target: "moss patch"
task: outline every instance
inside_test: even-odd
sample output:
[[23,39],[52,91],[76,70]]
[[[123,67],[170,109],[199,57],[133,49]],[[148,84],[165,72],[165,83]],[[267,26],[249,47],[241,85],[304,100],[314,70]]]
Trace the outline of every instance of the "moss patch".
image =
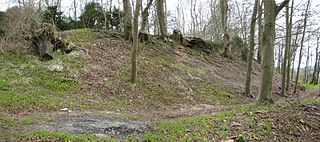
[[[66,105],[65,97],[69,96],[76,95],[80,88],[81,82],[76,80],[78,75],[77,72],[81,72],[82,61],[71,56],[63,55],[60,53],[55,54],[56,59],[48,62],[40,62],[36,56],[7,53],[5,54],[1,54],[1,59],[0,68],[2,69],[0,73],[0,105],[3,110],[11,113],[13,112],[43,110],[51,110],[60,108]],[[50,69],[54,65],[58,65],[62,67],[60,70]]]

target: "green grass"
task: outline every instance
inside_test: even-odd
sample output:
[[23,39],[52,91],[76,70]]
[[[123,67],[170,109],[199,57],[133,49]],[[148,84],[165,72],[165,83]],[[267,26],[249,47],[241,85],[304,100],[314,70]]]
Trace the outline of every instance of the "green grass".
[[90,29],[77,29],[69,31],[73,34],[66,37],[67,40],[77,44],[83,44],[94,43],[100,39],[99,37],[100,37],[98,32],[95,32]]
[[[230,125],[234,120],[236,120],[238,115],[244,112],[255,110],[264,110],[266,106],[259,106],[251,104],[249,105],[243,105],[235,107],[229,107],[233,109],[225,112],[221,112],[215,115],[194,116],[190,117],[182,118],[178,120],[169,122],[163,122],[157,125],[154,132],[150,132],[145,135],[145,140],[155,142],[158,141],[195,141],[193,140],[200,141],[213,141],[209,138],[215,137],[221,139],[226,139],[231,134]],[[269,130],[268,124],[265,129]]]
[[8,128],[13,126],[17,124],[17,120],[13,118],[9,117],[0,117],[0,127],[3,128]]
[[67,133],[59,132],[40,131],[35,131],[33,132],[25,133],[18,138],[18,140],[23,141],[54,141],[73,142],[103,142],[107,141],[110,142],[114,142],[116,141],[115,139],[111,139],[105,140],[107,139],[97,137],[92,135],[79,135]]
[[305,84],[304,86],[309,89],[315,89],[320,88],[320,84],[316,85],[312,84]]
[[159,57],[155,59],[154,59],[156,63],[173,70],[177,72],[177,74],[184,73],[189,73],[193,75],[202,76],[207,74],[208,73],[208,69],[199,65],[193,65],[185,63],[178,62],[177,60],[171,57]]
[[220,90],[215,84],[205,83],[203,84],[202,84],[196,89],[197,95],[202,103],[210,104],[225,103],[232,103],[237,101],[233,99],[231,94],[227,92]]
[[[226,107],[228,111],[220,112],[214,115],[208,115],[187,117],[168,122],[163,122],[156,125],[154,131],[146,133],[144,136],[144,140],[153,142],[162,141],[217,141],[226,140],[232,136],[237,136],[237,141],[256,140],[265,140],[270,138],[286,136],[287,137],[288,130],[293,131],[299,129],[302,122],[308,122],[309,117],[306,117],[301,111],[301,107],[299,110],[299,105],[295,106],[288,105],[280,107],[276,103],[276,105],[261,106],[256,104],[247,104],[245,105],[241,105]],[[305,104],[320,104],[320,100],[319,98],[315,100],[306,100],[301,103]],[[233,123],[239,123],[240,127],[232,127]]]
[[[66,55],[59,53],[54,54],[55,58],[54,60],[46,62],[39,61],[37,57],[29,55],[22,55],[10,53],[1,54],[1,59],[0,68],[2,69],[0,73],[0,106],[3,111],[12,112],[29,111],[33,111],[37,110],[44,111],[58,109],[67,105],[69,102],[65,100],[65,97],[75,95],[79,92],[81,82],[76,81],[77,72],[81,72],[81,67],[83,66],[83,62],[75,57]],[[54,71],[49,67],[56,64],[63,66],[63,71]]]

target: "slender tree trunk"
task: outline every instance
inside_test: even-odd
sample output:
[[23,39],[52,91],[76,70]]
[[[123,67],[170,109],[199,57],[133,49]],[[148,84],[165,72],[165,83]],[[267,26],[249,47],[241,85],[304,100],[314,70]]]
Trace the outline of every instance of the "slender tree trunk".
[[251,79],[252,65],[254,53],[254,49],[255,43],[254,44],[255,32],[256,18],[257,16],[258,6],[260,2],[260,0],[255,0],[254,10],[253,11],[250,26],[250,41],[249,46],[250,46],[247,58],[247,73],[246,77],[245,92],[246,90],[245,95],[247,96],[251,96]]
[[286,76],[287,70],[286,72],[287,64],[287,60],[289,51],[290,41],[291,40],[289,36],[290,32],[290,28],[289,13],[289,4],[287,4],[286,7],[286,36],[284,56],[283,60],[282,69],[282,80],[281,84],[282,82],[281,89],[281,96],[285,96]]
[[136,82],[137,66],[137,59],[138,43],[138,32],[139,34],[138,29],[138,27],[140,11],[141,4],[141,0],[136,0],[136,6],[134,15],[133,30],[132,36],[133,38],[132,58],[132,68],[131,79],[132,83],[134,83]]
[[192,36],[195,36],[194,33],[195,35],[194,31],[195,25],[194,20],[195,22],[195,19],[193,15],[193,9],[194,3],[193,5],[193,0],[190,0],[190,9],[191,23],[191,28],[190,26],[191,30],[190,28]]
[[294,80],[294,67],[295,59],[298,48],[297,45],[296,47],[298,40],[299,30],[300,24],[297,28],[296,35],[293,43],[294,47],[294,49],[292,51],[292,57],[291,55],[292,60],[291,63],[292,61],[291,76],[291,80]]
[[317,85],[319,80],[320,68],[320,56],[318,52],[318,71],[316,75],[317,75],[316,79],[316,83],[315,84]]
[[[239,21],[241,28],[241,32],[242,38],[246,45],[247,41],[247,37],[246,32],[247,31],[244,19],[245,16],[243,15],[246,15],[246,9],[245,12],[241,12],[240,7],[237,1],[235,1],[236,6],[237,8],[237,12],[240,19]],[[260,6],[260,3],[259,4]]]
[[127,40],[131,40],[132,38],[132,11],[131,4],[130,0],[123,0],[124,11],[125,13],[124,26],[124,30],[126,37]]
[[280,11],[289,1],[290,0],[286,0],[283,2],[278,6],[276,5],[275,0],[264,0],[264,6],[265,10],[264,15],[265,23],[264,21],[263,41],[262,46],[263,50],[262,63],[262,77],[260,87],[260,92],[257,98],[258,102],[261,103],[273,103],[273,101],[271,97],[272,91],[273,72],[274,70],[274,55],[275,33],[275,23],[276,17],[277,15]]
[[149,0],[146,7],[143,9],[142,14],[142,22],[140,30],[141,32],[148,33],[146,29],[146,28],[148,25],[149,17],[148,19],[149,15],[149,10],[152,4],[153,0]]
[[293,82],[294,78],[294,68],[295,58],[297,50],[295,52],[294,50],[292,57],[293,57],[291,63],[292,63],[291,74],[291,79]]
[[276,72],[281,74],[281,70],[282,56],[283,52],[282,48],[284,47],[284,43],[283,45],[284,40],[281,40],[281,43],[279,43],[278,54],[278,59],[277,63]]
[[229,41],[228,26],[227,27],[228,19],[228,0],[220,0],[221,17],[221,19],[223,30],[223,39],[224,51],[223,55],[226,57],[228,57],[231,51],[230,50],[229,45]]
[[166,35],[166,30],[165,32],[166,26],[165,18],[164,7],[164,1],[162,0],[156,0],[157,2],[157,15],[159,23],[160,31],[160,37],[163,41],[165,39]]
[[302,52],[304,40],[306,28],[308,11],[310,3],[310,0],[308,0],[308,2],[307,7],[305,12],[304,23],[302,36],[301,43],[299,58],[299,61],[297,71],[295,82],[294,93],[298,92],[297,91],[297,87],[299,79],[300,68],[302,57]]
[[304,82],[305,84],[308,83],[308,71],[309,73],[308,69],[310,56],[310,38],[308,41],[307,52],[307,56],[305,69],[304,78]]
[[290,15],[288,16],[290,16],[289,25],[289,32],[288,37],[289,35],[288,40],[289,40],[288,43],[288,56],[287,63],[288,61],[287,70],[286,76],[287,74],[286,83],[286,91],[289,91],[290,87],[290,76],[291,60],[292,53],[291,50],[291,46],[292,30],[292,22],[293,12],[294,0],[292,0]]
[[262,19],[263,7],[262,9],[263,5],[263,1],[262,1],[259,7],[258,20],[258,47],[257,60],[259,64],[261,64],[261,60],[262,44],[262,38],[263,34],[262,36],[263,31],[261,30],[263,30]]
[[317,41],[316,53],[315,57],[316,55],[315,63],[313,71],[312,79],[311,84],[312,84],[316,85],[316,81],[317,77],[316,73],[319,71],[317,71],[318,67],[318,63],[319,57],[318,59],[319,54],[318,56],[319,48],[319,38],[320,38],[318,34]]
[[77,20],[77,11],[76,0],[73,1],[74,11],[74,18],[76,22]]

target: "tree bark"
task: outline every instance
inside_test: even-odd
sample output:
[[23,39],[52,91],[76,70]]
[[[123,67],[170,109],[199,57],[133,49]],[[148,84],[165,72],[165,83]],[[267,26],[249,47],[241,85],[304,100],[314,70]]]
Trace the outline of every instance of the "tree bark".
[[295,59],[298,48],[297,44],[298,40],[299,30],[300,25],[298,25],[295,38],[293,43],[294,47],[292,51],[291,57],[292,59],[291,63],[292,61],[291,76],[291,80],[295,79],[294,78],[294,74],[293,76],[294,72],[294,67]]
[[301,43],[300,51],[299,56],[299,61],[297,71],[295,82],[294,93],[294,95],[297,91],[298,80],[299,78],[300,68],[302,57],[302,52],[304,40],[306,28],[307,20],[308,11],[310,3],[310,0],[308,0],[307,7],[305,12],[304,23],[302,36]]
[[316,82],[317,76],[317,72],[319,71],[317,71],[319,67],[318,66],[319,54],[318,56],[319,48],[319,38],[320,38],[318,34],[317,40],[316,55],[315,63],[313,71],[312,79],[311,84],[317,85],[317,80]]
[[310,39],[308,39],[307,54],[306,64],[304,74],[304,82],[305,84],[308,83],[308,70],[310,55]]
[[318,52],[318,70],[316,74],[317,78],[316,76],[316,83],[315,84],[317,85],[319,80],[320,68],[320,56]]
[[50,47],[52,48],[48,47],[53,45],[48,41],[47,40],[45,37],[39,36],[33,36],[31,39],[32,43],[34,44],[37,49],[39,53],[39,57],[40,61],[45,61],[52,60],[53,58],[53,56],[52,56],[50,51],[54,47]]
[[162,0],[156,0],[157,2],[157,14],[160,30],[160,37],[163,41],[165,38],[167,33],[166,32],[166,24],[165,20],[164,5],[164,1]]
[[287,74],[286,81],[286,91],[289,91],[290,87],[290,76],[291,60],[292,53],[291,50],[291,46],[292,30],[292,26],[293,12],[294,0],[292,0],[291,7],[290,15],[288,16],[290,16],[289,25],[289,32],[288,37],[289,35],[288,40],[289,40],[288,43],[288,56],[287,63],[288,61],[287,67],[287,71],[286,76]]
[[77,20],[77,13],[76,9],[77,11],[76,0],[73,1],[74,13],[74,18],[76,22]]
[[282,53],[283,50],[282,49],[284,46],[283,42],[284,44],[284,40],[281,40],[281,42],[279,42],[278,55],[278,59],[277,63],[276,72],[281,74],[281,67],[282,57],[283,51]]
[[283,96],[285,96],[286,77],[287,69],[287,64],[288,54],[289,50],[290,42],[291,39],[289,38],[290,30],[289,12],[289,4],[287,4],[286,7],[286,36],[284,56],[283,60],[282,69],[282,74],[281,91],[280,95]]
[[260,2],[260,0],[255,0],[254,9],[252,15],[250,29],[250,41],[249,46],[250,46],[247,59],[247,73],[246,78],[245,91],[245,95],[249,97],[250,96],[251,98],[251,79],[252,65],[254,53],[254,49],[255,43],[254,44],[255,33],[256,17],[258,9],[258,6]]
[[228,16],[227,10],[228,12],[228,0],[220,0],[221,17],[221,19],[223,30],[223,40],[224,50],[223,55],[226,57],[228,57],[231,51],[230,52],[229,43],[229,38],[227,22],[228,18],[227,14]]
[[134,83],[136,82],[137,68],[137,58],[138,42],[139,42],[138,37],[138,27],[140,11],[141,4],[141,0],[136,0],[136,5],[134,17],[133,27],[133,31],[132,35],[133,39],[132,58],[132,66],[131,79],[132,83]]
[[123,0],[124,12],[125,12],[124,27],[124,32],[126,36],[126,39],[131,41],[132,37],[132,11],[131,4],[130,0]]
[[273,72],[274,70],[274,63],[273,58],[274,60],[275,29],[275,23],[276,17],[279,12],[284,6],[284,4],[289,2],[289,0],[286,0],[279,5],[281,6],[277,6],[274,0],[264,0],[264,5],[265,11],[264,15],[265,23],[264,21],[263,41],[262,46],[263,50],[262,63],[262,76],[260,88],[260,91],[257,99],[259,103],[273,103],[273,101],[271,97],[272,91]]
[[146,7],[143,9],[142,14],[142,20],[141,24],[142,23],[141,25],[140,32],[147,33],[148,33],[146,29],[146,28],[148,24],[149,10],[153,2],[153,0],[149,0]]
[[262,29],[263,31],[262,19],[263,7],[262,9],[263,5],[263,1],[262,1],[259,7],[258,20],[258,47],[257,60],[259,64],[261,64],[261,60],[262,44],[262,35],[263,37],[262,32],[263,34]]

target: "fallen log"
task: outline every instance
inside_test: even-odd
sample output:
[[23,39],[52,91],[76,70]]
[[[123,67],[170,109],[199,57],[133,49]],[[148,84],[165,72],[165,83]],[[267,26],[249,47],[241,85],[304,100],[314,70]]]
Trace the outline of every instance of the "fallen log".
[[140,43],[146,43],[147,44],[151,43],[151,39],[149,34],[144,32],[139,32],[139,39]]
[[207,42],[200,38],[194,37],[183,37],[181,32],[179,31],[181,30],[174,30],[172,35],[169,37],[172,39],[186,47],[199,50],[209,54],[214,53],[216,52],[214,48],[213,49],[213,45]]
[[58,50],[60,50],[64,53],[68,54],[75,49],[76,46],[73,43],[69,42],[68,42],[64,40],[60,37],[56,38],[55,36],[54,40],[53,38],[51,42],[54,46],[53,48],[53,52],[54,52]]
[[42,61],[46,61],[54,59],[53,58],[53,56],[52,56],[49,48],[47,47],[50,46],[50,43],[49,43],[42,38],[43,37],[37,36],[33,36],[31,39],[32,42],[35,46],[38,51],[40,60]]
[[60,50],[67,54],[71,52],[75,47],[75,45],[64,40],[60,37],[55,37],[53,28],[54,28],[51,24],[45,23],[43,23],[42,28],[33,32],[31,36],[27,36],[26,39],[31,41],[35,48],[37,53],[39,54],[39,57],[41,61],[45,61],[52,60],[53,58],[52,53],[55,51]]
[[199,50],[209,54],[214,53],[216,52],[211,44],[207,43],[207,42],[200,38],[192,37],[186,37],[182,39],[182,45],[186,47],[189,47],[190,48]]

